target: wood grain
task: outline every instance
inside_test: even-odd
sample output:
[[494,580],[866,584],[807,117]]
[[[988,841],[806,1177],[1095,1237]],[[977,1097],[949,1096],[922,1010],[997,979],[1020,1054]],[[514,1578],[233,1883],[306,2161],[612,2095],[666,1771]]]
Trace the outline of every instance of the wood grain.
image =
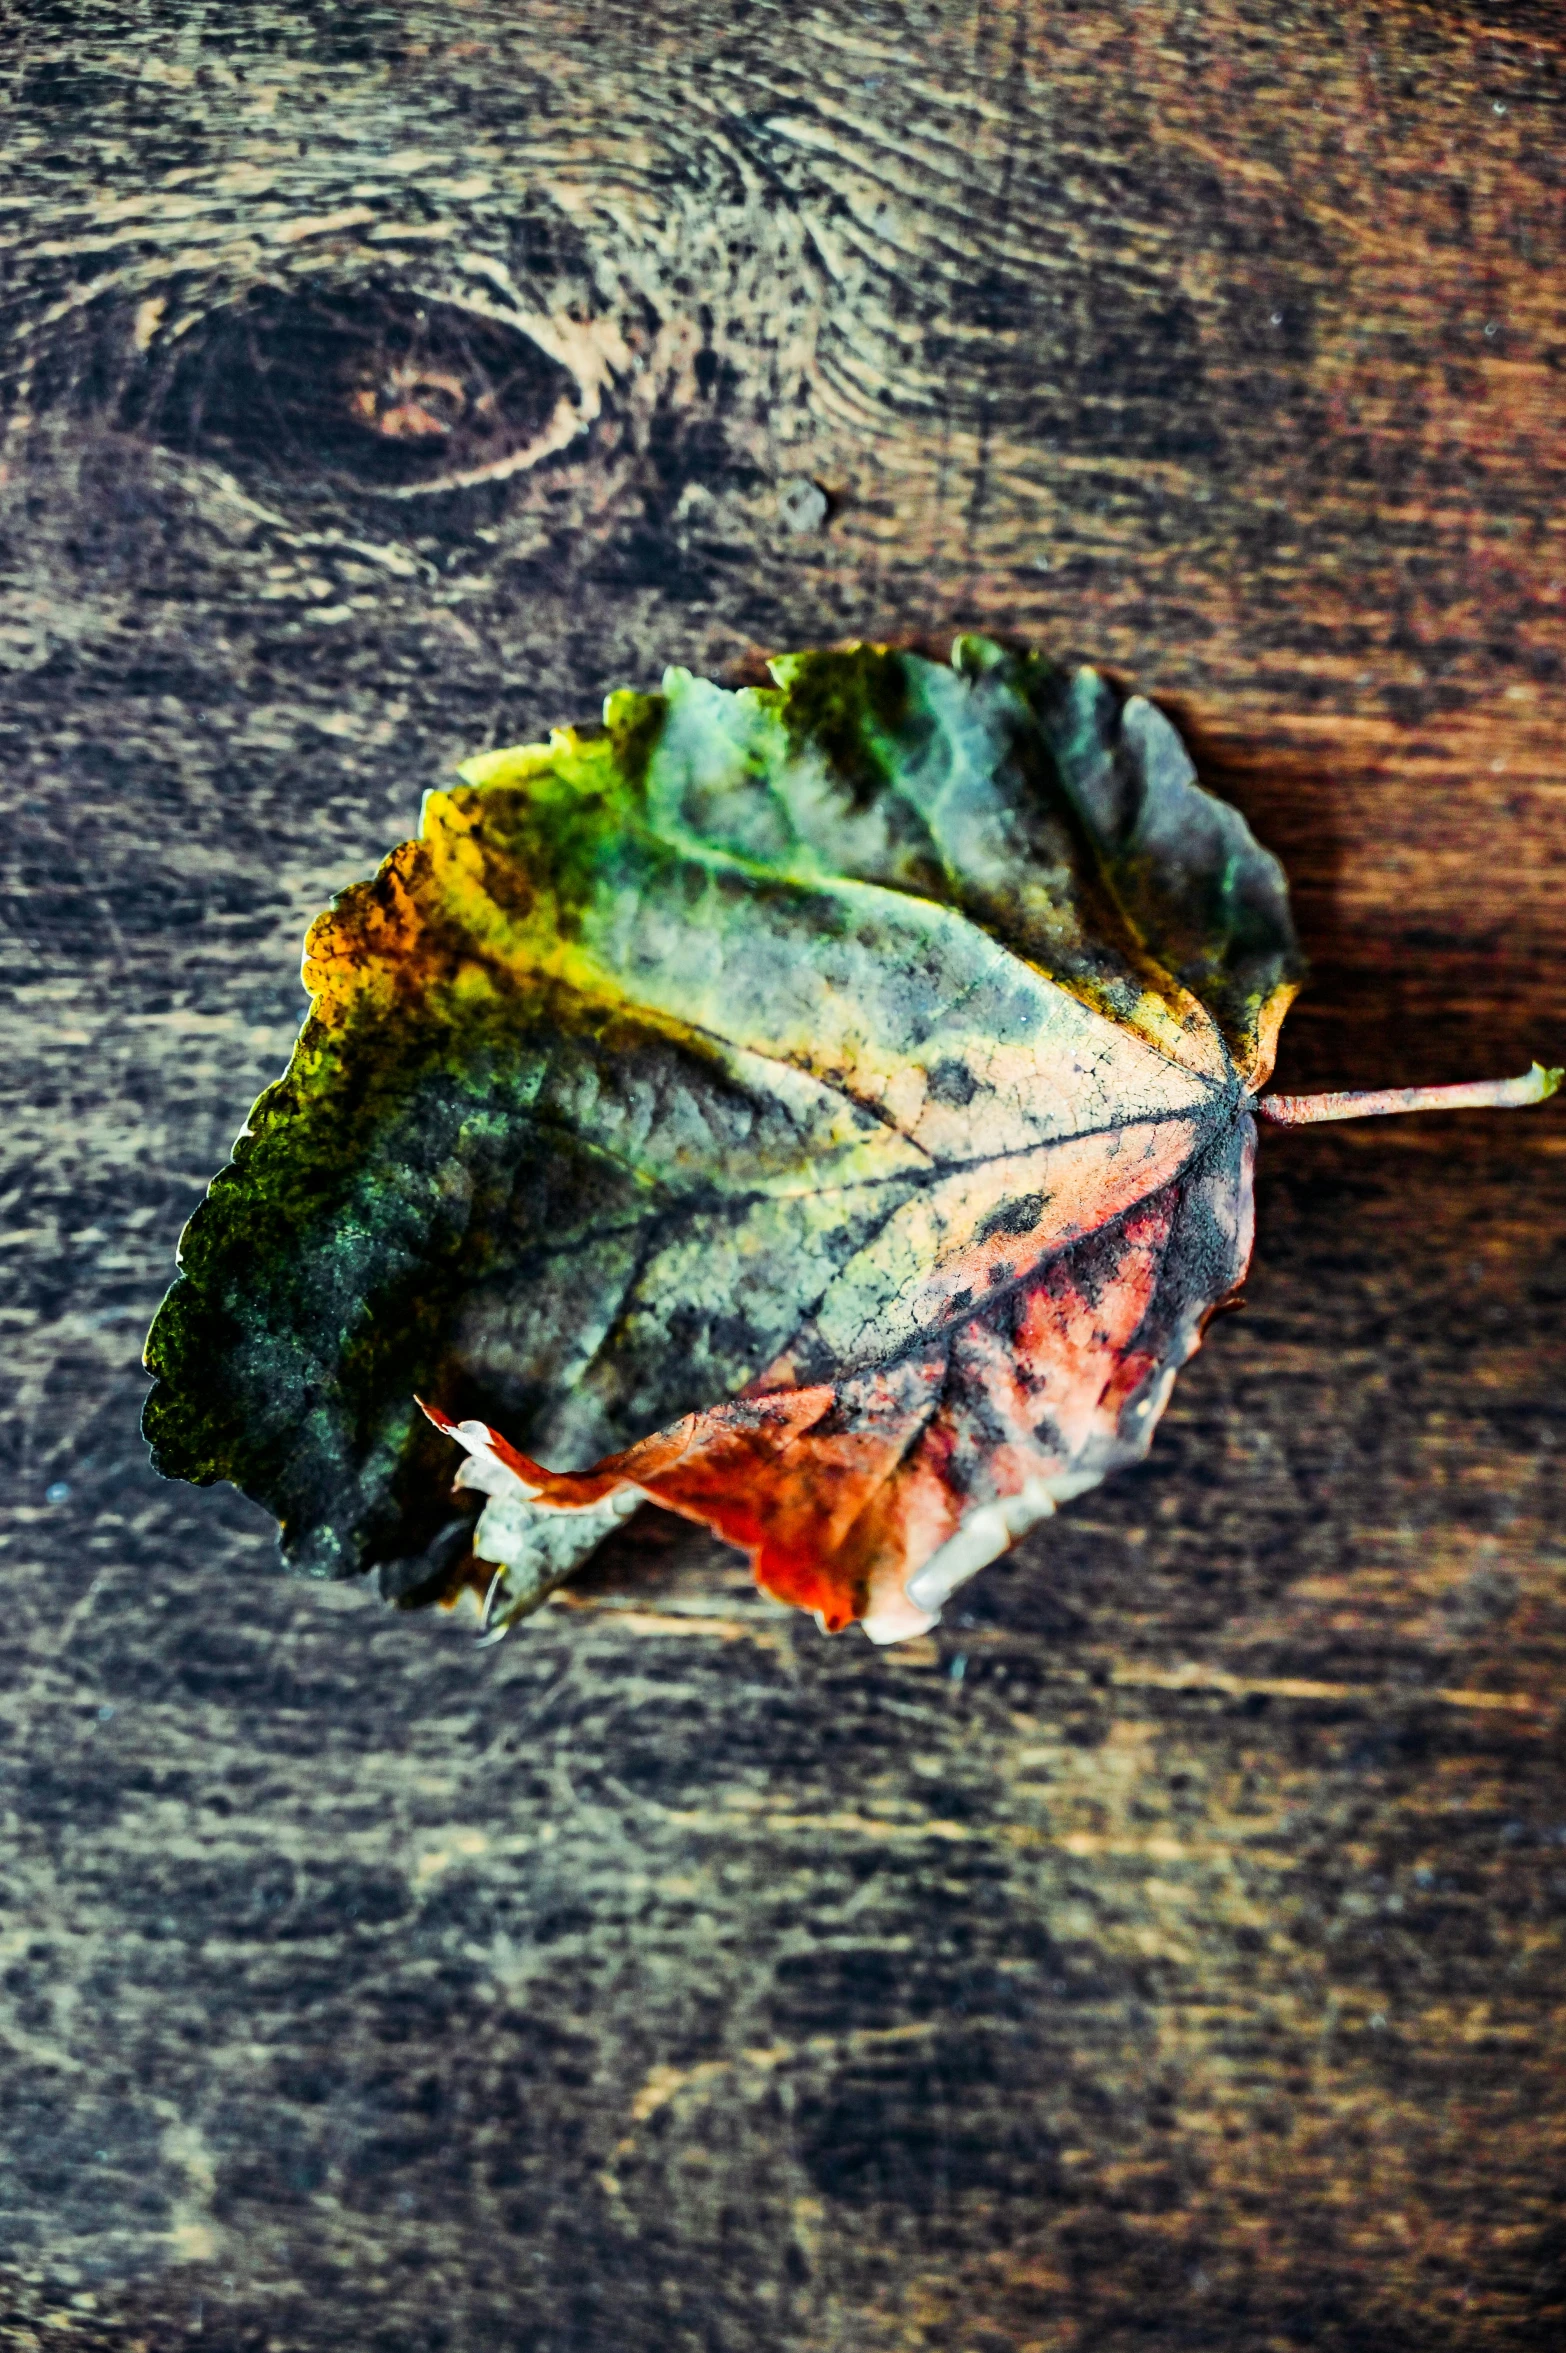
[[[740,674],[772,646],[986,627],[1101,660],[1156,694],[1290,870],[1317,978],[1286,1030],[1283,1086],[1456,1081],[1557,1058],[1566,931],[1561,24],[1543,5],[669,5],[80,9],[62,0],[0,35],[11,98],[0,181],[9,408],[0,501],[6,888],[17,1009],[6,1052],[7,1635],[0,1695],[0,2343],[315,2348],[1011,2349],[1554,2347],[1566,2325],[1566,1770],[1561,1749],[1563,1132],[1558,1110],[1265,1139],[1251,1300],[1185,1377],[1152,1460],[1027,1544],[924,1644],[884,1656],[779,1619],[726,1554],[645,1518],[580,1593],[492,1654],[347,1591],[280,1583],[258,1513],[152,1479],[135,1434],[139,1347],[182,1221],[293,1032],[304,921],[412,826],[419,794],[473,748],[535,734],[673,661]],[[412,337],[437,374],[477,318],[515,346],[505,471],[392,496],[383,447],[357,463],[329,367],[316,405],[268,406],[265,334]]]

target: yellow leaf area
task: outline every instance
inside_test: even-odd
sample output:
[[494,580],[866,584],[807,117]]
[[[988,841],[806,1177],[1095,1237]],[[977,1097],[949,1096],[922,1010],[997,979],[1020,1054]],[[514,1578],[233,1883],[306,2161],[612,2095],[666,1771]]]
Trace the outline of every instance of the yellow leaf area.
[[[612,695],[601,730],[471,760],[459,786],[427,796],[420,835],[315,924],[305,958],[313,1009],[286,1079],[267,1096],[185,1240],[183,1274],[153,1331],[148,1426],[165,1469],[236,1479],[278,1511],[299,1565],[338,1575],[377,1565],[386,1591],[427,1599],[487,1562],[500,1621],[531,1607],[640,1496],[651,1496],[749,1549],[770,1592],[886,1640],[925,1629],[952,1587],[1065,1498],[1145,1449],[1174,1374],[1249,1256],[1249,1113],[1298,970],[1281,874],[1232,810],[1202,791],[1168,721],[1097,677],[961,639],[950,667],[884,648],[786,657],[771,689],[731,692],[671,670],[659,695]],[[439,1441],[410,1414],[416,1386],[436,1427],[468,1448],[458,1498],[486,1497],[481,1520],[436,1523]]]

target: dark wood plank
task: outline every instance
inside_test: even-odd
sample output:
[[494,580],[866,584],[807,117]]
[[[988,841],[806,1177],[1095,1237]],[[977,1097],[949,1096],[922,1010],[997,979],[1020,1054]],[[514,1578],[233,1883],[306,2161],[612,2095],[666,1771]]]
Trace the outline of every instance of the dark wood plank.
[[[292,1034],[304,921],[412,825],[419,792],[474,746],[536,733],[672,661],[740,671],[769,646],[988,626],[1103,660],[1168,702],[1205,766],[1289,862],[1317,978],[1286,1032],[1286,1085],[1466,1078],[1556,1054],[1563,965],[1562,34],[1554,8],[1101,5],[384,7],[205,11],[171,0],[159,12],[34,8],[4,33],[8,433],[1,486],[7,895],[19,996],[7,1057],[8,1483],[0,1767],[0,2343],[657,2349],[1544,2348],[1566,2325],[1562,1444],[1563,1128],[1556,1112],[1266,1139],[1250,1308],[1215,1328],[1146,1467],[1061,1518],[904,1651],[825,1641],[756,1600],[732,1556],[647,1518],[576,1596],[500,1648],[274,1576],[259,1514],[152,1479],[135,1435],[139,1347],[180,1223]],[[514,450],[575,401],[584,429],[501,479],[400,499],[366,477],[420,455],[345,440],[343,352],[418,326],[436,358],[463,318],[516,353],[500,408]],[[324,388],[270,405],[258,364],[315,336]]]

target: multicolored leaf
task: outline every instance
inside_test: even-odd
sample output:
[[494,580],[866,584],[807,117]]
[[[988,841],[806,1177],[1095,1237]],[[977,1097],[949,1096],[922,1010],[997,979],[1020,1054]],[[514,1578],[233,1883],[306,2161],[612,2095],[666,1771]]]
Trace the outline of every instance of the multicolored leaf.
[[[780,659],[773,688],[729,691],[672,670],[659,693],[612,695],[602,727],[470,761],[457,788],[427,796],[420,833],[315,924],[305,954],[312,1008],[286,1075],[264,1094],[181,1243],[181,1273],[149,1336],[147,1431],[167,1475],[233,1480],[279,1515],[289,1565],[318,1576],[375,1573],[388,1596],[421,1600],[484,1582],[503,1621],[542,1598],[642,1495],[698,1518],[752,1551],[769,1591],[887,1639],[928,1624],[951,1586],[1065,1498],[1144,1451],[1174,1375],[1248,1262],[1253,1100],[1300,970],[1281,871],[1233,810],[1203,791],[1170,723],[1098,676],[964,638],[949,665],[869,646]],[[469,1452],[453,1502],[453,1434]]]

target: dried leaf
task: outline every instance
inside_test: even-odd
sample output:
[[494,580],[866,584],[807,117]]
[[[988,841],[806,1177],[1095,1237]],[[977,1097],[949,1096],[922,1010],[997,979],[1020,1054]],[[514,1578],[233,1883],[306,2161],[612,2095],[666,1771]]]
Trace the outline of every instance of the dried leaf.
[[[1252,1105],[1300,972],[1281,871],[1233,810],[1203,791],[1170,723],[1099,677],[964,638],[949,666],[870,647],[778,660],[773,689],[728,692],[675,669],[657,695],[612,695],[603,728],[469,761],[461,787],[427,796],[421,833],[315,923],[305,953],[312,1008],[286,1075],[264,1094],[181,1243],[181,1272],[149,1336],[146,1429],[166,1475],[235,1482],[279,1515],[288,1564],[313,1575],[376,1573],[390,1598],[433,1599],[477,1583],[501,1624],[537,1603],[646,1494],[750,1547],[769,1591],[887,1640],[926,1626],[953,1585],[1063,1500],[1141,1452],[1209,1313],[1243,1278],[1251,1243]],[[453,1505],[451,1436],[467,1449]]]

